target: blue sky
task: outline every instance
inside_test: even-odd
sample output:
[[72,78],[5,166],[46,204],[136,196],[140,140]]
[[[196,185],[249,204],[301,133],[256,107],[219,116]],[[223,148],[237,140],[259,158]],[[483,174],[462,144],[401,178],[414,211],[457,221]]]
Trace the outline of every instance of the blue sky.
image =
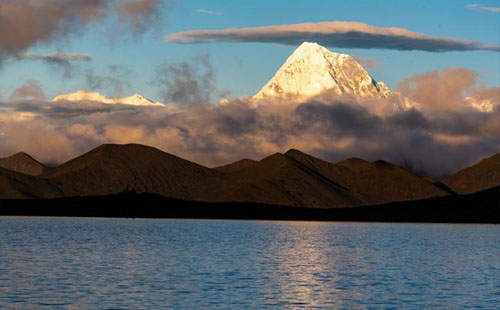
[[[66,53],[84,53],[92,56],[92,62],[78,64],[78,69],[71,78],[64,77],[61,71],[39,61],[7,61],[0,73],[0,92],[8,95],[27,80],[37,80],[49,98],[59,93],[71,92],[85,88],[85,71],[91,69],[95,74],[109,75],[108,65],[120,65],[126,67],[129,73],[127,78],[129,86],[123,95],[130,95],[137,92],[159,101],[158,87],[154,83],[157,65],[188,61],[194,56],[208,54],[213,64],[219,89],[230,91],[233,96],[253,95],[263,86],[296,47],[270,43],[230,43],[184,44],[171,43],[164,40],[164,35],[190,30],[212,30],[310,22],[337,21],[361,22],[380,27],[398,27],[429,35],[494,44],[500,44],[500,14],[466,8],[472,1],[280,1],[177,1],[165,14],[165,21],[161,28],[149,32],[137,39],[118,37],[110,42],[111,37],[105,25],[90,25],[80,33],[55,44],[33,46],[27,51],[38,54],[46,54],[57,50]],[[392,88],[401,80],[413,74],[449,67],[465,67],[477,71],[488,86],[500,86],[500,53],[491,51],[444,52],[440,53],[417,51],[399,51],[379,49],[351,49],[329,48],[335,51],[371,59],[376,65],[367,69],[376,80],[385,82]],[[498,1],[480,1],[481,6],[498,7]],[[214,11],[221,14],[209,14],[197,13],[199,9]],[[106,95],[112,95],[113,89],[99,90]]]

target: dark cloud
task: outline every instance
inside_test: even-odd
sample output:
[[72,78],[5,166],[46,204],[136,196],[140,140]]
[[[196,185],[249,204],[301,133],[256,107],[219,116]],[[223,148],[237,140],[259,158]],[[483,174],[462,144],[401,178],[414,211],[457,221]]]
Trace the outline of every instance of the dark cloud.
[[46,98],[44,93],[37,81],[31,80],[28,81],[18,88],[11,94],[10,99],[12,101],[24,100],[29,99],[37,99],[42,100]]
[[107,68],[108,73],[99,74],[90,68],[86,70],[85,74],[86,88],[90,90],[96,91],[103,90],[111,91],[114,97],[118,97],[127,95],[127,89],[130,89],[130,77],[133,76],[133,71],[126,66],[122,65],[109,65]]
[[172,64],[165,63],[157,68],[157,75],[154,83],[160,86],[160,95],[163,101],[167,103],[176,103],[180,104],[209,102],[213,99],[213,95],[217,92],[214,71],[208,55],[204,55],[193,58],[190,62],[184,62]]
[[333,22],[309,23],[270,26],[249,28],[236,28],[221,30],[194,30],[171,34],[166,36],[166,40],[170,42],[181,43],[239,42],[251,42],[274,43],[293,45],[298,45],[305,41],[316,42],[325,46],[341,48],[359,48],[405,50],[418,50],[435,52],[481,50],[500,51],[500,45],[487,45],[480,42],[454,39],[427,35],[400,28],[385,28],[373,26],[359,22],[345,22],[335,21]]
[[[48,44],[57,42],[71,34],[81,33],[90,25],[97,22],[118,21],[120,25],[114,25],[121,30],[113,34],[114,37],[119,36],[123,37],[131,34],[136,37],[159,24],[160,8],[172,8],[168,0],[132,0],[128,1],[102,0],[1,0],[0,5],[0,60],[6,57],[15,56],[38,44]],[[111,16],[118,16],[114,19],[107,19]],[[124,31],[123,25],[128,26]]]
[[[162,22],[161,13],[163,8],[167,7],[167,2],[163,0],[130,0],[126,1],[121,1],[117,3],[119,17],[122,22],[128,23],[131,27],[132,33],[137,37],[141,35],[150,29],[160,27]],[[169,1],[168,6],[173,6],[173,1]]]
[[54,52],[49,54],[44,55],[40,55],[29,53],[20,54],[15,57],[20,60],[42,61],[50,65],[56,66],[58,68],[62,69],[64,73],[64,77],[71,78],[75,69],[74,62],[88,62],[92,60],[91,56],[87,54],[79,54],[75,53],[71,54],[66,54],[58,52]]
[[27,49],[33,45],[39,43],[49,43],[58,38],[64,37],[68,34],[80,31],[92,21],[105,18],[108,13],[108,1],[102,0],[75,0],[71,1],[59,0],[3,0],[0,4],[0,49],[7,53],[14,54]]

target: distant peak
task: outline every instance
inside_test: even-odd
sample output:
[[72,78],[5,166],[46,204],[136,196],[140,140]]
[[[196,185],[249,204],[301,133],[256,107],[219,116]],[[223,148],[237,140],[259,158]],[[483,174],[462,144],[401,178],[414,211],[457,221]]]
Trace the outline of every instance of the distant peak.
[[293,153],[298,152],[303,153],[297,149],[291,148],[293,149],[289,149],[285,154]]
[[288,156],[299,155],[304,155],[308,156],[308,155],[301,151],[297,149],[292,149],[294,148],[290,149],[284,154]]
[[28,154],[24,152],[18,152],[14,154],[8,157],[8,158],[15,159],[28,159],[32,161],[38,162],[38,161]]
[[309,42],[305,41],[301,45],[300,44],[296,50],[317,50],[319,49],[326,48],[314,42]]
[[151,100],[137,93],[129,97],[123,97],[113,98],[107,97],[97,92],[92,92],[84,90],[78,90],[77,92],[65,94],[59,94],[58,96],[54,97],[52,101],[62,101],[60,100],[76,102],[81,101],[91,101],[100,102],[106,104],[122,104],[140,106],[162,106],[163,104],[158,102],[154,102]]
[[334,52],[319,44],[314,42],[304,42],[296,48],[294,52],[303,53],[308,53],[312,52],[321,53],[331,53],[339,55],[348,56],[350,55],[344,54]]
[[345,95],[349,95],[361,98],[385,98],[390,95],[390,91],[385,84],[376,82],[360,64],[352,56],[333,52],[322,46],[316,43],[310,42],[305,42],[298,46],[276,73],[269,81],[253,98],[260,99],[267,97],[298,97],[298,99],[306,99],[320,94],[326,91],[330,91],[334,94],[341,96]]

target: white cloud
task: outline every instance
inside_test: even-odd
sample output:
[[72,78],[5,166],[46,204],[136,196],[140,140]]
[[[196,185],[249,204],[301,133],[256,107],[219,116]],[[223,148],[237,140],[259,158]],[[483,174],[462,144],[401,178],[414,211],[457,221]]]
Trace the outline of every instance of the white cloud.
[[482,6],[478,4],[470,4],[465,7],[467,8],[482,11],[484,11],[496,13],[500,13],[500,7],[488,7]]
[[198,13],[210,15],[221,15],[224,13],[215,11],[203,9],[197,9],[196,12]]

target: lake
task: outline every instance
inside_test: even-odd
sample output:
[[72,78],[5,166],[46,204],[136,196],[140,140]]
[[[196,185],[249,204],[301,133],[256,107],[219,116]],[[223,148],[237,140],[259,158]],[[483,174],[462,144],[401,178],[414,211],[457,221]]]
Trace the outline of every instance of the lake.
[[0,309],[263,309],[347,309],[498,308],[500,301],[500,225],[406,224],[312,222],[126,219],[12,217],[0,217]]

